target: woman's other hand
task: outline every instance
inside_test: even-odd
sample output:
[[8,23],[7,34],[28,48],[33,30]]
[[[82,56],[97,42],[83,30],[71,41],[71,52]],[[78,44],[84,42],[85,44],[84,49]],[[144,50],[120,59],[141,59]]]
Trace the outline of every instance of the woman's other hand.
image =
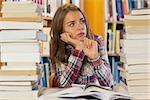
[[88,58],[92,60],[98,58],[99,55],[98,50],[98,46],[96,41],[88,39],[89,38],[85,38],[83,42],[83,52],[84,52],[87,57],[88,55]]

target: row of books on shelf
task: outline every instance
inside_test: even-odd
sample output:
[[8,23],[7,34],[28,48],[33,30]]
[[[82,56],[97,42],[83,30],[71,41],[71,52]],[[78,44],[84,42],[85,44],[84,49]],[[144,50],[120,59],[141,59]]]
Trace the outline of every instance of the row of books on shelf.
[[128,15],[129,14],[131,10],[135,9],[150,8],[150,5],[149,0],[106,0],[107,7],[106,8],[106,18],[107,16],[106,20],[119,21],[123,21],[124,19],[124,15]]

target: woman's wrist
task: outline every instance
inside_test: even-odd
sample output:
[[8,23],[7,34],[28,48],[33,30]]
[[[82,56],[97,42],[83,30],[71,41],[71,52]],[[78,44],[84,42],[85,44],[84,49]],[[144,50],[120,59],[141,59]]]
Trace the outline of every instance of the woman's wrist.
[[80,43],[76,45],[75,48],[76,49],[82,51],[83,49],[82,43]]
[[76,47],[74,48],[80,51],[84,50],[80,47]]
[[93,62],[93,61],[97,61],[100,57],[100,55],[97,55],[97,57],[89,58],[88,56],[88,61]]
[[88,56],[89,60],[94,60],[98,58],[99,58],[100,55],[98,54],[94,54],[96,55],[91,55],[89,58]]

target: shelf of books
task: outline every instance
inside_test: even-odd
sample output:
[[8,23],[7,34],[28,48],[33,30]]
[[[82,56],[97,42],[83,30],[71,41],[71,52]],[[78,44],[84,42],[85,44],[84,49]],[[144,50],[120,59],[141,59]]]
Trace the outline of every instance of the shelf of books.
[[106,13],[107,33],[107,48],[113,76],[114,76],[115,84],[119,86],[118,89],[119,89],[124,92],[129,93],[133,98],[138,99],[150,99],[150,93],[149,89],[150,87],[149,83],[150,83],[149,79],[150,75],[150,71],[148,67],[150,63],[149,58],[150,54],[149,50],[150,44],[149,38],[150,38],[149,34],[150,32],[149,28],[150,24],[150,1],[148,0],[107,0],[106,7],[107,5]]

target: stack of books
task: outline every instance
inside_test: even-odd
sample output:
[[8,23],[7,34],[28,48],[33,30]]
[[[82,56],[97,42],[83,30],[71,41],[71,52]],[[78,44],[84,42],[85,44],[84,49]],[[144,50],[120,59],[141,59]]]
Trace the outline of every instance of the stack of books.
[[[123,42],[123,53],[120,59],[124,62],[125,68],[127,72],[126,75],[127,84],[128,90],[131,96],[132,96],[136,99],[150,99],[150,16],[150,12],[149,14],[150,9],[136,9],[136,10],[132,10],[130,15],[125,16],[125,28],[127,33]],[[144,11],[145,10],[145,13],[143,13]],[[136,11],[136,13],[134,12]],[[139,15],[138,13],[139,11]],[[142,11],[142,15],[141,13]]]
[[1,9],[2,17],[0,21],[0,74],[0,99],[4,99],[27,100],[31,99],[33,100],[37,99],[40,94],[41,86],[41,70],[42,66],[41,63],[40,65],[42,52],[41,51],[41,43],[45,41],[47,41],[47,35],[42,33],[43,23],[39,20],[35,20],[38,18],[36,17],[41,18],[40,14],[38,15],[40,12],[33,14],[36,10],[37,6],[31,2],[27,1],[28,2],[23,1],[25,2],[2,2],[2,7]]
[[1,5],[1,16],[0,20],[10,21],[14,20],[14,22],[17,18],[18,21],[41,21],[41,7],[39,6],[36,5],[38,4],[33,4],[31,0],[19,0],[18,2],[16,1],[17,2],[12,1],[2,2]]

